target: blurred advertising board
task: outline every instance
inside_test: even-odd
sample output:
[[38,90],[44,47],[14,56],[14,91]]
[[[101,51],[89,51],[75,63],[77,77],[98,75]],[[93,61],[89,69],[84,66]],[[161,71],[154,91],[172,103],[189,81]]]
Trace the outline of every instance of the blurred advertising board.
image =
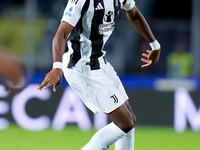
[[[88,130],[94,127],[98,129],[104,126],[110,121],[106,115],[102,113],[94,114],[89,110],[85,106],[76,94],[71,89],[69,86],[60,86],[55,94],[51,88],[40,91],[36,90],[39,84],[29,84],[24,90],[17,94],[12,94],[5,90],[4,86],[0,84],[0,130],[7,129],[12,122],[27,130],[32,130],[36,131],[43,130],[50,127],[56,130],[62,130],[69,124],[75,124],[82,130]],[[174,126],[174,129],[178,132],[184,132],[190,126],[194,132],[200,132],[200,91],[189,91],[184,88],[178,88],[174,91],[160,91],[153,89],[129,89],[126,89],[130,99],[130,103],[137,118],[137,125],[160,126]]]

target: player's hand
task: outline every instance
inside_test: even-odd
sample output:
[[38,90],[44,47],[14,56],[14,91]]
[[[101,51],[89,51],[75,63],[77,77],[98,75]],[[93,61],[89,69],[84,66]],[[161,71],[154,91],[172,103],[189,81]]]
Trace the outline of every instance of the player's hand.
[[37,89],[40,91],[44,88],[42,87],[46,88],[51,87],[49,86],[53,85],[53,91],[56,92],[56,90],[57,86],[61,83],[62,77],[62,70],[58,68],[54,68],[56,69],[52,69],[49,73],[47,73],[44,80],[41,84]]
[[142,68],[151,66],[152,65],[158,62],[158,61],[160,57],[160,49],[156,50],[150,50],[152,51],[148,50],[146,52],[148,53],[143,53],[142,56],[146,58],[141,58],[141,62],[142,60],[145,64],[141,66]]

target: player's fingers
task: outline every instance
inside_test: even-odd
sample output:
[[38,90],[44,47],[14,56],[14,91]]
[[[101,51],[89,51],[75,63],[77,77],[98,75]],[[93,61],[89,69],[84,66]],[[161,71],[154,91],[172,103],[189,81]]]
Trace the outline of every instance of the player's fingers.
[[45,87],[45,89],[51,86],[52,85],[54,84],[52,82],[48,82]]
[[53,88],[53,92],[56,92],[56,88],[54,84]]
[[151,66],[152,64],[152,60],[150,60],[149,63],[145,64],[141,66],[142,68]]
[[44,88],[43,87],[48,83],[44,80],[37,89],[40,91]]
[[141,57],[141,61],[142,61],[148,64],[149,62],[149,60],[142,58]]
[[40,91],[41,91],[43,87],[41,86],[40,86],[36,89]]
[[142,56],[148,58],[150,56],[145,53],[143,53]]
[[53,87],[53,92],[56,92],[56,89],[57,87],[55,83]]
[[56,91],[57,86],[62,82],[60,81],[58,82],[55,84],[54,83],[53,90],[55,93]]
[[148,67],[151,65],[149,64],[144,64],[146,65],[142,65],[141,68]]
[[147,54],[148,53],[152,52],[150,50],[146,50]]

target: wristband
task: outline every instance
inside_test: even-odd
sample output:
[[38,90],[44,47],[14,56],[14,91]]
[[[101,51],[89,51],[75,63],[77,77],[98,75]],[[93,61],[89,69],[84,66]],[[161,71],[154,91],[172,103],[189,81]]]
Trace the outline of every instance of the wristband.
[[156,40],[153,42],[149,43],[150,46],[152,50],[157,50],[161,48],[161,47],[158,41]]
[[63,67],[61,66],[63,66],[62,63],[63,62],[54,62],[53,65],[53,69],[56,68],[58,68],[62,70]]

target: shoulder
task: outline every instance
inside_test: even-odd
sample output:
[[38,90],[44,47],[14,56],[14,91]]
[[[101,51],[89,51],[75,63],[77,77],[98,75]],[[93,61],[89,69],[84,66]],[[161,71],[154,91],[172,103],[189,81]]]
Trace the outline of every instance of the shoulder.
[[121,6],[121,8],[125,10],[129,10],[133,8],[135,5],[135,1],[133,0],[120,0]]

